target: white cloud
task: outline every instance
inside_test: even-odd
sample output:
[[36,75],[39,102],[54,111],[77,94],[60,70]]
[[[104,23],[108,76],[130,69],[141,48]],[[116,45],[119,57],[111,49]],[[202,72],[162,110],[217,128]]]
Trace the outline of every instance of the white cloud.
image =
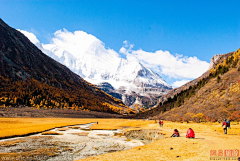
[[123,48],[120,48],[119,52],[124,54],[128,52],[127,51],[126,48],[122,47]]
[[[168,51],[158,50],[154,52],[148,52],[141,49],[133,50],[134,45],[129,43],[127,40],[123,41],[123,46],[118,53],[112,49],[106,48],[103,42],[94,36],[83,31],[70,32],[65,29],[55,32],[51,42],[48,44],[42,44],[42,47],[47,50],[59,50],[59,54],[61,54],[57,56],[60,58],[63,50],[69,53],[73,56],[80,59],[84,58],[84,54],[99,54],[104,55],[108,58],[120,57],[120,53],[125,54],[128,60],[136,60],[140,62],[154,71],[160,74],[180,81],[175,81],[172,85],[173,87],[177,87],[185,83],[190,80],[199,77],[203,73],[208,70],[209,65],[206,61],[202,61],[195,57],[189,57],[178,54],[173,55]],[[31,42],[35,44],[40,43],[34,34],[23,30],[18,30],[28,37]]]
[[95,54],[105,54],[119,57],[118,53],[111,49],[107,49],[105,48],[105,44],[94,36],[83,31],[80,31],[70,32],[65,29],[62,30],[59,30],[54,33],[54,37],[52,38],[52,42],[49,44],[44,45],[44,48],[52,48],[52,46],[54,46],[58,48],[61,48],[70,53],[77,58],[81,58],[86,54],[94,53]]
[[39,42],[39,41],[35,35],[34,34],[24,30],[16,29],[19,31],[23,34],[34,44],[40,43]]
[[185,84],[191,80],[182,79],[184,80],[176,81],[173,83],[172,82],[172,87],[177,88],[175,87],[179,87]]
[[126,39],[124,42],[123,40],[124,47],[128,47],[128,41]]
[[129,45],[129,48],[122,47],[119,52],[125,54],[127,58],[127,59],[131,59],[135,58],[143,64],[152,69],[171,78],[180,79],[193,79],[198,77],[203,73],[208,70],[209,65],[206,61],[202,61],[197,58],[196,56],[192,57],[183,57],[183,55],[178,55],[180,54],[173,55],[168,51],[156,50],[158,51],[152,52],[148,52],[141,50],[143,49],[136,50],[132,50],[133,46]]

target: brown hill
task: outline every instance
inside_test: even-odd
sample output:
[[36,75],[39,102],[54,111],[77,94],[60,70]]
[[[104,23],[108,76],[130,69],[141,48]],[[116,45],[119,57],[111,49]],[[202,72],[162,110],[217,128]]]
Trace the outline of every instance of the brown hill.
[[228,119],[235,120],[240,119],[240,64],[239,60],[240,56],[240,49],[236,50],[238,51],[222,55],[214,56],[211,63],[211,69],[205,73],[200,77],[178,88],[172,90],[166,95],[162,99],[159,103],[157,107],[145,112],[137,114],[137,117],[141,118],[145,117],[150,117],[155,119],[159,119],[183,121],[188,121],[192,120],[195,121],[204,120],[211,121],[221,120],[225,118]]
[[11,106],[24,105],[33,107],[49,109],[54,108],[69,108],[79,110],[86,110],[116,113],[122,113],[130,108],[124,105],[121,100],[116,99],[102,91],[93,85],[87,82],[77,75],[69,70],[68,68],[45,55],[22,34],[18,31],[8,26],[5,22],[0,19],[0,106]]
[[212,57],[210,64],[209,70],[204,73],[199,77],[181,86],[182,87],[175,88],[170,91],[165,95],[163,95],[163,96],[159,98],[159,103],[156,105],[158,106],[160,102],[162,103],[168,100],[169,97],[173,97],[172,98],[176,95],[180,93],[185,90],[189,89],[191,85],[192,86],[197,85],[200,80],[205,79],[209,76],[210,69],[215,68],[216,68],[217,64],[222,63],[223,63],[225,59],[234,53],[235,52],[229,52],[231,53],[224,54],[214,55],[216,56]]

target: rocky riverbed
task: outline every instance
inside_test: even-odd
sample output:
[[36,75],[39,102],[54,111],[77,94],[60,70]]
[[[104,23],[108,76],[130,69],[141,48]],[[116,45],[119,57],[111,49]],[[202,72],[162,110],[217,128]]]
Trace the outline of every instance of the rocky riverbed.
[[83,125],[73,126],[68,127],[60,128],[53,129],[49,131],[30,136],[7,139],[0,141],[0,154],[1,160],[9,160],[13,159],[17,160],[47,160],[51,161],[58,160],[70,160],[81,159],[86,157],[99,155],[111,152],[120,151],[130,149],[134,147],[144,145],[143,139],[139,140],[133,138],[127,138],[124,134],[124,130],[90,130],[91,124],[87,124]]

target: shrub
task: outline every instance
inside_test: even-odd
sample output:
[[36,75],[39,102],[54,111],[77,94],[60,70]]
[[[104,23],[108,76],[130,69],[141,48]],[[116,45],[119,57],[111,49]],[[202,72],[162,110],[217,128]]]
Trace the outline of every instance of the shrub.
[[191,113],[190,112],[186,113],[183,117],[183,120],[186,121],[191,121],[192,117],[193,117],[194,113]]
[[231,121],[240,121],[240,112],[238,111],[234,111],[229,118]]
[[235,68],[236,67],[239,60],[240,59],[236,59],[233,63],[232,68]]
[[196,122],[201,122],[204,118],[205,120],[205,115],[203,113],[199,113],[193,116],[193,120]]
[[218,112],[216,117],[220,118],[219,119],[219,120],[223,120],[229,118],[229,116],[232,114],[228,111],[226,110],[222,110]]

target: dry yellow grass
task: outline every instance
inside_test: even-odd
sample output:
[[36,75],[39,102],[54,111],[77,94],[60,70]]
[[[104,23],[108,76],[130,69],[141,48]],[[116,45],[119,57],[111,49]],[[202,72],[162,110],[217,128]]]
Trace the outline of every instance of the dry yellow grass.
[[27,160],[45,160],[47,158],[57,156],[58,151],[59,152],[57,148],[52,147],[50,148],[42,148],[34,150],[18,153],[0,153],[0,160],[18,160],[22,161]]
[[73,129],[80,129],[80,127],[78,126],[71,126],[68,128]]
[[70,125],[83,124],[97,121],[93,119],[78,119],[70,118],[72,119],[66,118],[0,118],[0,138],[2,138],[14,136],[21,136],[26,135],[32,133],[42,132],[56,127],[60,127]]
[[[171,160],[180,160],[195,161],[210,160],[210,150],[231,150],[236,149],[240,150],[240,127],[239,123],[232,123],[232,129],[228,130],[228,135],[224,135],[222,129],[221,124],[217,123],[199,123],[201,124],[193,123],[183,123],[169,122],[165,122],[163,128],[160,128],[158,124],[155,124],[148,120],[149,124],[139,125],[141,128],[148,129],[159,129],[166,134],[165,138],[144,146],[134,148],[129,150],[106,154],[94,157],[86,158],[82,160],[120,160],[118,161],[127,160],[150,160],[148,161],[157,160],[162,160],[166,161]],[[185,134],[190,127],[195,131],[196,139],[189,139],[185,138]],[[174,128],[177,128],[180,132],[181,137],[177,138],[170,138]]]
[[41,135],[62,135],[62,133],[59,133],[55,131],[45,131],[47,132],[42,132]]
[[[81,124],[85,124],[98,121],[98,124],[93,124],[92,129],[91,127],[92,130],[99,129],[103,129],[108,130],[118,129],[126,127],[136,127],[145,125],[151,123],[153,123],[153,121],[132,120],[122,119],[85,119],[65,118],[0,118],[0,138],[3,138],[15,136],[23,136],[28,134],[42,132],[53,128],[67,126]],[[80,127],[75,127],[78,128]]]
[[94,125],[90,128],[93,130],[112,130],[128,128],[144,128],[144,126],[155,122],[153,120],[149,121],[142,120],[122,119],[110,119],[112,120],[106,119],[100,119],[102,120],[98,120],[98,124],[92,124]]
[[17,145],[18,143],[25,142],[24,140],[12,140],[8,141],[0,142],[0,147],[8,147]]
[[63,128],[59,128],[56,130],[61,131],[65,131],[71,129],[69,128],[65,128],[67,127]]
[[[164,139],[161,139],[144,146],[136,147],[129,150],[106,154],[94,157],[89,157],[82,160],[85,160],[149,160],[190,160],[194,161],[201,160],[210,160],[210,150],[219,150],[236,149],[240,150],[240,124],[235,122],[231,123],[232,129],[228,129],[228,135],[224,135],[221,124],[217,123],[180,123],[164,121],[163,128],[160,128],[158,124],[151,120],[147,121],[141,120],[113,119],[80,119],[46,118],[0,118],[0,137],[5,137],[17,135],[24,135],[31,133],[45,131],[52,128],[70,125],[83,124],[93,122],[97,122],[99,123],[92,126],[92,129],[118,129],[123,128],[125,131],[137,129],[159,129],[160,133],[166,134]],[[195,131],[196,139],[185,139],[186,130],[190,127]],[[177,128],[180,132],[181,137],[177,138],[170,138],[174,128]]]

